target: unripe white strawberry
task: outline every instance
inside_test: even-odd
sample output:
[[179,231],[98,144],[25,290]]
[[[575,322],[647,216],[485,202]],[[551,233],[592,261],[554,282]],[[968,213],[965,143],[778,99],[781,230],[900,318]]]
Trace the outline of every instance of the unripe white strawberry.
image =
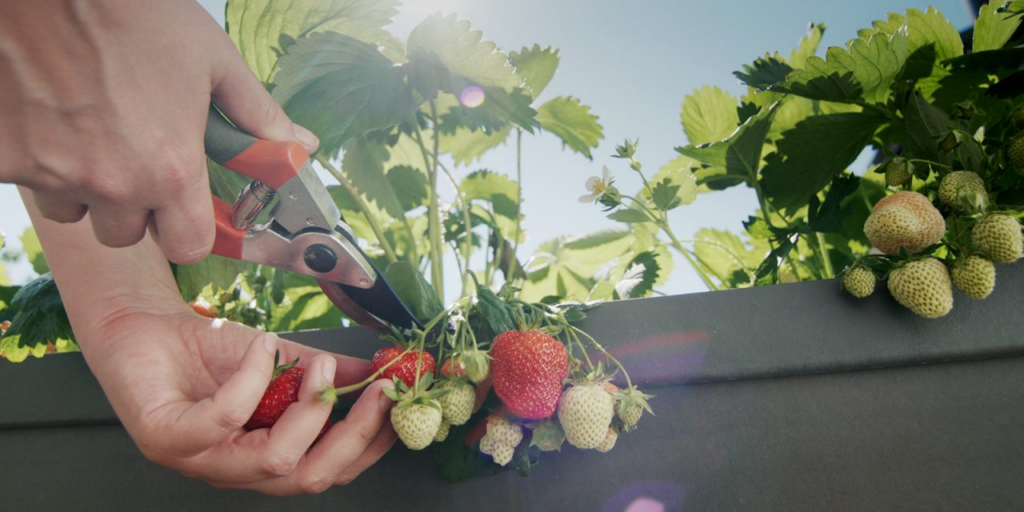
[[996,270],[994,264],[989,260],[977,255],[971,255],[956,264],[953,268],[951,273],[953,282],[959,290],[969,297],[975,299],[983,299],[990,295],[994,288],[996,279]]
[[555,421],[551,419],[547,419],[542,422],[532,425],[533,429],[530,446],[537,446],[540,450],[545,452],[560,451],[561,447],[565,440],[565,435],[560,425]]
[[912,177],[909,166],[906,160],[900,159],[888,162],[885,168],[885,179],[887,186],[894,187],[901,187],[912,182]]
[[974,226],[971,237],[973,245],[995,262],[1008,263],[1020,259],[1024,253],[1024,241],[1021,234],[1021,224],[1012,216],[1001,214],[993,214],[987,216]]
[[899,254],[900,247],[905,247],[909,253],[914,254],[940,241],[945,232],[945,222],[941,214],[926,197],[919,193],[903,191],[881,199],[874,207],[864,226],[865,234],[874,246],[886,254],[893,255]]
[[443,419],[439,427],[437,432],[434,437],[433,442],[443,442],[447,438],[450,431],[451,425],[449,421]]
[[613,427],[609,427],[605,439],[596,447],[596,451],[604,453],[609,451],[615,446],[618,436],[618,434]]
[[848,270],[843,277],[841,282],[844,289],[856,298],[864,298],[872,294],[876,285],[876,278],[874,273],[869,269],[858,265]]
[[449,391],[438,399],[442,407],[444,419],[452,425],[462,425],[466,423],[472,414],[476,399],[476,395],[473,386],[462,380],[448,380],[441,383],[437,388]]
[[432,400],[430,405],[415,403],[406,405],[400,404],[391,409],[391,415],[392,425],[399,437],[408,448],[414,450],[420,450],[431,444],[442,423],[442,413],[440,404],[436,400]]
[[952,285],[946,265],[933,257],[913,261],[891,272],[888,281],[888,287],[891,294],[898,302],[920,316],[932,319],[944,316],[952,309],[953,303]]
[[582,383],[571,386],[562,394],[558,408],[558,417],[569,443],[581,449],[592,449],[598,447],[604,440],[607,434],[607,430],[615,414],[615,398],[598,383]]
[[972,213],[976,211],[984,211],[988,205],[988,198],[983,179],[976,173],[969,171],[955,171],[943,177],[938,191],[938,195],[942,203],[961,213]]
[[1024,168],[1024,133],[1013,138],[1009,143],[1007,151],[1007,155],[1009,159],[1013,164],[1015,166],[1019,168]]
[[480,441],[480,452],[491,455],[496,464],[503,466],[510,462],[514,453],[515,449],[522,440],[523,436],[522,430],[519,425],[499,416],[491,416],[488,420],[486,433]]

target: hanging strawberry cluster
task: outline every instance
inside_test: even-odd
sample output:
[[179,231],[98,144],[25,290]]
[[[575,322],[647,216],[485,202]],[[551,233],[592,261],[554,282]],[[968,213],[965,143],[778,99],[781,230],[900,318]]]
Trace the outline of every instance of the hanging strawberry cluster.
[[[652,412],[647,400],[653,397],[638,390],[621,364],[591,336],[572,324],[584,318],[587,305],[575,303],[553,305],[527,303],[515,298],[515,290],[506,288],[498,296],[485,287],[478,287],[476,297],[459,301],[426,324],[424,330],[392,334],[388,337],[396,346],[378,351],[371,362],[371,377],[363,385],[375,379],[392,379],[396,387],[385,392],[396,402],[390,417],[399,437],[409,449],[420,450],[432,445],[447,479],[456,480],[472,474],[492,472],[509,465],[524,473],[537,463],[540,452],[560,451],[566,441],[578,449],[612,450],[620,434],[634,430],[645,411]],[[327,399],[353,390],[349,388],[324,391]],[[611,383],[620,373],[626,388]]]

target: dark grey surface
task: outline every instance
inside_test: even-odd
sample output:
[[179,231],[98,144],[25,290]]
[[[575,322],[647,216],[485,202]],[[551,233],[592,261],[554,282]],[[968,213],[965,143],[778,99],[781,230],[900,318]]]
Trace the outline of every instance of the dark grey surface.
[[[920,320],[894,303],[883,290],[862,302],[841,294],[833,281],[612,303],[596,309],[581,326],[612,348],[638,381],[653,387],[657,417],[647,417],[638,433],[623,437],[610,455],[569,449],[557,456],[545,456],[536,474],[527,480],[508,473],[452,486],[443,483],[428,454],[396,449],[352,485],[315,497],[275,499],[244,492],[218,491],[146,462],[124,433],[79,354],[63,354],[0,368],[0,480],[25,483],[0,501],[10,509],[143,510],[262,510],[301,509],[324,510],[624,510],[630,501],[643,495],[660,500],[671,510],[1024,510],[1024,338],[1020,313],[1024,295],[1024,265],[1000,266],[999,285],[991,299],[977,303],[958,295],[952,315],[936,321]],[[290,333],[293,340],[365,358],[382,344],[361,330]],[[431,496],[431,502],[409,502],[411,496]],[[402,493],[391,488],[394,481],[404,482]],[[42,482],[58,482],[57,491]]]
[[428,455],[396,448],[350,486],[335,488],[320,496],[272,498],[246,492],[216,490],[148,463],[137,452],[124,432],[117,426],[8,430],[0,432],[0,480],[24,484],[8,485],[1,502],[7,510],[263,510],[338,510],[353,511],[408,510],[623,511],[632,501],[643,498],[661,501],[667,510],[722,511],[923,511],[1024,511],[1024,389],[1021,385],[1024,358],[660,388],[655,401],[659,416],[645,419],[639,432],[622,437],[610,454],[568,448],[556,456],[545,456],[530,479],[508,473],[449,486],[440,479]]

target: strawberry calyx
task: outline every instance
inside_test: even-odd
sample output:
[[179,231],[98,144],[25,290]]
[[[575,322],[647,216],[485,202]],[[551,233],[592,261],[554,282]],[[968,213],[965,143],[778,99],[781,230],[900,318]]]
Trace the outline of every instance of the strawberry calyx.
[[275,368],[273,374],[273,378],[276,378],[283,374],[297,365],[299,361],[299,357],[290,362],[283,365],[279,365],[280,357],[280,352],[279,350],[275,352],[274,364]]

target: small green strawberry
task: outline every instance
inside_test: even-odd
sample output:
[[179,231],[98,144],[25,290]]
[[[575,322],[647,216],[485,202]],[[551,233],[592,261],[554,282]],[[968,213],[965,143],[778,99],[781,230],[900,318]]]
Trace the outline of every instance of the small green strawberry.
[[523,436],[522,429],[518,424],[510,422],[502,417],[497,415],[489,417],[486,428],[487,432],[480,441],[480,452],[491,455],[496,464],[504,466],[510,462],[516,448],[522,440]]
[[655,396],[641,392],[635,385],[623,390],[614,393],[616,404],[615,408],[616,414],[622,422],[624,429],[627,431],[633,430],[636,426],[645,410],[649,413],[654,414],[647,400]]
[[460,426],[466,423],[472,414],[476,399],[476,394],[473,386],[461,379],[443,380],[437,388],[449,391],[438,399],[442,407],[444,419],[452,425]]
[[594,382],[582,382],[571,386],[562,394],[558,407],[558,418],[564,430],[569,443],[581,449],[592,449],[598,447],[604,440],[611,422],[615,415],[615,398],[599,384]]
[[530,446],[536,446],[542,451],[547,452],[560,451],[565,439],[565,435],[563,430],[559,423],[553,420],[549,419],[540,422],[526,425],[532,429],[532,434]]
[[1001,214],[993,214],[987,216],[974,226],[971,236],[972,243],[975,247],[986,255],[993,261],[1003,263],[1013,262],[1021,258],[1024,253],[1024,242],[1021,235],[1021,224],[1012,216]]
[[988,197],[983,179],[977,174],[970,171],[956,171],[943,176],[938,192],[938,196],[942,203],[961,213],[972,213],[986,210],[988,206]]
[[946,230],[945,220],[942,215],[925,196],[917,192],[903,191],[883,198],[875,205],[864,225],[864,232],[872,245],[886,254],[893,255],[899,254],[901,246],[912,254],[917,253],[941,240]]
[[1010,140],[1007,151],[1007,155],[1009,159],[1013,164],[1015,166],[1019,168],[1024,168],[1024,134],[1020,134]]
[[952,269],[952,279],[957,288],[967,296],[974,299],[983,299],[991,294],[995,286],[996,272],[994,264],[989,260],[977,255],[971,255],[956,264]]
[[865,298],[873,293],[876,285],[876,278],[874,273],[869,269],[860,265],[856,265],[847,270],[841,280],[842,288],[852,295],[857,298]]
[[479,384],[485,381],[490,375],[490,357],[487,352],[479,350],[470,350],[465,353],[465,358],[464,362],[466,373],[472,383]]
[[1018,107],[1012,111],[1012,120],[1018,125],[1024,125],[1024,105]]
[[942,140],[940,143],[940,147],[943,152],[950,152],[954,150],[959,144],[956,134],[953,132],[949,132]]
[[885,178],[887,186],[894,187],[901,187],[912,182],[912,177],[908,162],[903,158],[897,158],[892,160],[886,165],[885,172]]
[[447,437],[450,431],[451,423],[444,419],[442,421],[438,430],[434,437],[433,442],[443,442]]
[[599,452],[605,453],[611,450],[615,445],[618,437],[618,433],[613,427],[609,427],[606,435],[604,439],[595,449]]
[[932,319],[944,316],[952,309],[953,303],[952,285],[947,267],[940,260],[933,258],[926,258],[912,261],[901,267],[894,269],[890,274],[888,280],[888,287],[891,294],[898,302],[920,316]]

